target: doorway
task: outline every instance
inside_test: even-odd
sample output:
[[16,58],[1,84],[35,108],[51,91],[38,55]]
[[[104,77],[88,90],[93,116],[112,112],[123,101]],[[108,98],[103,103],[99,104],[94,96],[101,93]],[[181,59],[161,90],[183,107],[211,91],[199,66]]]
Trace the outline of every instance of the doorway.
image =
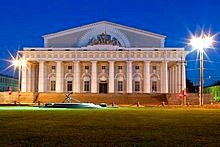
[[107,93],[108,90],[107,83],[99,83],[99,93]]

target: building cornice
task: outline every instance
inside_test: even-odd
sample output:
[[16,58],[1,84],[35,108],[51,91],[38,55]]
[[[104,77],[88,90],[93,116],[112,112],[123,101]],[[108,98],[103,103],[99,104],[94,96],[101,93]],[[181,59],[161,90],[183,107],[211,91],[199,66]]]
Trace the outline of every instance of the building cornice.
[[153,50],[137,51],[139,50],[131,51],[80,51],[76,51],[78,50],[72,51],[73,50],[68,51],[58,50],[54,51],[50,51],[46,50],[42,51],[30,51],[24,50],[26,51],[20,51],[23,57],[29,61],[81,61],[177,61],[184,60],[187,53],[186,51],[182,50]]
[[58,32],[45,35],[41,36],[45,39],[48,39],[61,36],[64,35],[70,34],[71,33],[85,30],[90,29],[97,25],[104,24],[112,25],[113,26],[117,28],[118,29],[126,30],[129,31],[149,36],[162,39],[163,41],[166,37],[166,36],[151,32],[135,28],[119,24],[114,23],[107,21],[101,21],[99,22],[98,22],[90,24],[77,27]]

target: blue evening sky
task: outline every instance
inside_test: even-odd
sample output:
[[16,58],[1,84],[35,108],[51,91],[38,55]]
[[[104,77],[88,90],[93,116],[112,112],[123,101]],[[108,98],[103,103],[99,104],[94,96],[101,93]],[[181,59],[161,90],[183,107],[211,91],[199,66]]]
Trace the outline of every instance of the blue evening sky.
[[[41,36],[47,34],[99,21],[105,20],[157,33],[162,34],[167,36],[166,43],[166,47],[186,47],[187,51],[191,49],[187,44],[188,38],[190,38],[190,30],[193,34],[201,28],[203,28],[207,33],[209,31],[214,34],[218,34],[220,31],[220,0],[138,0],[134,1],[128,0],[51,0],[1,0],[0,5],[0,59],[10,59],[8,51],[15,55],[17,50],[22,50],[23,47],[43,47],[43,40]],[[205,62],[205,85],[206,85],[220,79],[220,73],[218,68],[220,63],[220,48],[218,42],[218,35],[216,38],[215,49],[206,50],[210,60]],[[199,81],[199,64],[196,60],[196,52],[193,52],[188,55],[187,70],[187,78],[188,78],[195,83]],[[1,60],[0,73],[12,75],[12,70],[3,71],[8,65],[8,63]]]

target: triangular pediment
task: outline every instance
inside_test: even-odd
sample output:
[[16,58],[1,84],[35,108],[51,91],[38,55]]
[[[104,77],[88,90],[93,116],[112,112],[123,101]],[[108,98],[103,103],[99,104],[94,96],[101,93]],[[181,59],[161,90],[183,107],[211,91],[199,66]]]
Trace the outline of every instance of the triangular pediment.
[[160,47],[164,42],[166,36],[155,33],[154,33],[139,29],[106,21],[102,21],[98,22],[70,29],[50,34],[45,35],[43,36],[45,43],[45,47],[82,47],[86,46],[91,39],[94,38],[103,33],[105,33],[112,37],[117,39],[123,47]]

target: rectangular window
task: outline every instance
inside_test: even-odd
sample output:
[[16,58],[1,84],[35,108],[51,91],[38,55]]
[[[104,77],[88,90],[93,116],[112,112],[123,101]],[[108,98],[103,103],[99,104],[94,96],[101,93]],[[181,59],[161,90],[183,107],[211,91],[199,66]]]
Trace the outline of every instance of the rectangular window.
[[84,91],[89,92],[90,90],[89,81],[84,81]]
[[155,75],[156,72],[156,68],[157,70],[156,66],[152,66],[152,71]]
[[51,91],[55,91],[56,89],[56,81],[51,81]]
[[85,69],[89,69],[89,66],[85,66]]
[[53,67],[51,68],[55,70],[55,66],[51,66]]
[[67,81],[67,91],[72,91],[72,81]]
[[121,68],[122,70],[122,66],[118,66],[119,71]]
[[135,91],[140,91],[140,82],[139,81],[135,81]]
[[118,91],[123,91],[123,81],[118,81]]
[[72,66],[68,66],[68,70],[72,70]]
[[106,69],[106,66],[102,66],[102,69]]
[[157,82],[156,81],[152,81],[152,92],[156,92],[157,90]]

